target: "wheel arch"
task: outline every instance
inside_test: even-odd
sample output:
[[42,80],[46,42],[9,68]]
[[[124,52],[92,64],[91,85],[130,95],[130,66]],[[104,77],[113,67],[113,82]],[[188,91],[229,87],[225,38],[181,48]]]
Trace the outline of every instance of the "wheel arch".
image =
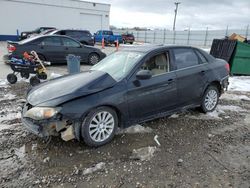
[[220,81],[216,80],[212,81],[206,85],[206,86],[203,91],[203,95],[202,93],[203,96],[209,86],[213,86],[217,87],[217,88],[219,92],[220,97],[222,93],[222,87]]
[[99,105],[89,109],[82,115],[81,120],[82,122],[88,114],[93,110],[100,107],[108,107],[112,109],[116,112],[118,120],[118,127],[122,127],[122,123],[123,115],[121,111],[121,110],[118,109],[115,105],[109,104],[101,104],[103,105]]

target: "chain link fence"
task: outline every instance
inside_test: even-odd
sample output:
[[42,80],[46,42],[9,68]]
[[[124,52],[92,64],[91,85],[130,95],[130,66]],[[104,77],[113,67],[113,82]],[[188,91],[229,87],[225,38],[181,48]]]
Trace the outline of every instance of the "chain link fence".
[[205,30],[193,30],[191,29],[183,31],[172,31],[164,29],[165,30],[147,30],[143,31],[131,30],[114,30],[112,31],[116,34],[129,33],[133,33],[134,37],[135,37],[135,41],[146,43],[161,44],[167,44],[188,45],[202,47],[211,47],[213,39],[221,39],[226,37],[224,36],[229,36],[234,33],[241,35],[247,38],[250,37],[249,26],[249,25],[244,29],[230,29],[226,28],[225,30],[209,30],[208,28]]

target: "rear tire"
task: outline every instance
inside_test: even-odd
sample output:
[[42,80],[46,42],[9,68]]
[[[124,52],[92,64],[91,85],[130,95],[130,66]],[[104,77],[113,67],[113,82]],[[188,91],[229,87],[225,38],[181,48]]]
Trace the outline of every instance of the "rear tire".
[[219,91],[217,87],[213,85],[212,85],[208,87],[205,92],[202,99],[201,110],[205,113],[214,111],[217,106],[219,99]]
[[34,76],[30,78],[30,84],[31,86],[35,86],[39,84],[40,83],[40,79],[36,76]]
[[118,118],[116,113],[112,108],[103,106],[104,107],[99,107],[89,112],[89,113],[84,119],[81,126],[81,134],[84,141],[88,146],[94,147],[98,147],[108,143],[109,142],[114,138],[116,130],[118,126]]
[[7,77],[7,81],[11,84],[15,84],[17,81],[17,76],[15,74],[11,73],[12,74],[8,74]]

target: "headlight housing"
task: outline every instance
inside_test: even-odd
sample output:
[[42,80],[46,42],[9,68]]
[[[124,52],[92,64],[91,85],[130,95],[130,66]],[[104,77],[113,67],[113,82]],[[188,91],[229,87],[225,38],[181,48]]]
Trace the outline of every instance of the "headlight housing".
[[53,108],[49,107],[34,107],[27,111],[24,115],[24,117],[26,117],[36,120],[43,120],[48,119],[56,115],[61,109],[60,107]]

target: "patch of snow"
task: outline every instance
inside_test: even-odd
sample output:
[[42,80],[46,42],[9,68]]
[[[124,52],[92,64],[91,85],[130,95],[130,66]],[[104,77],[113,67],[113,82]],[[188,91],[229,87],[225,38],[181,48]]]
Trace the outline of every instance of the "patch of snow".
[[246,111],[246,110],[238,106],[230,105],[219,105],[218,104],[217,109],[222,112],[225,111],[229,111],[242,112]]
[[5,95],[4,96],[1,100],[0,98],[0,102],[3,101],[8,100],[12,100],[16,98],[16,95],[10,94],[9,93]]
[[8,85],[8,81],[5,79],[0,79],[0,88],[6,88],[11,87]]
[[179,114],[174,114],[169,117],[170,118],[178,118],[179,116]]
[[212,49],[208,48],[202,48],[202,50],[207,51],[205,52],[210,53],[210,50]]
[[90,168],[88,168],[83,171],[83,175],[86,175],[91,174],[97,171],[103,170],[105,167],[105,163],[103,162],[101,162],[99,163],[94,166]]
[[151,133],[153,130],[149,127],[145,127],[138,124],[137,125],[131,126],[125,129],[121,129],[117,131],[117,134],[130,134],[145,133]]
[[[0,123],[4,123],[4,122],[9,121],[16,119],[20,119],[21,117],[21,113],[17,112],[19,113],[15,112],[17,113],[13,112],[13,113],[8,112],[8,113],[4,115],[0,115]],[[1,127],[1,124],[0,125]]]
[[219,120],[223,119],[218,116],[221,114],[226,112],[222,111],[218,110],[220,109],[216,109],[212,112],[211,112],[204,114],[205,113],[200,113],[196,115],[192,115],[190,116],[191,115],[186,115],[186,117],[193,119],[197,119],[212,120]]
[[204,114],[205,113],[200,113],[196,115],[187,115],[185,116],[192,119],[196,119],[213,120],[221,120],[223,119],[219,116],[222,114],[225,114],[225,111],[243,112],[246,110],[238,106],[228,105],[218,105],[216,109],[212,112],[211,112]]
[[52,79],[57,78],[62,76],[63,75],[52,72],[50,75],[50,79]]
[[133,150],[132,154],[133,155],[129,158],[143,161],[148,161],[153,157],[155,152],[156,152],[157,148],[155,147],[142,147],[144,148],[135,149]]
[[239,95],[233,94],[225,93],[219,98],[222,99],[227,100],[240,101],[241,100],[250,101],[250,98],[248,96],[244,95]]
[[237,76],[233,77],[230,77],[229,80],[229,84],[230,82],[228,89],[232,91],[239,91],[250,92],[250,76]]

